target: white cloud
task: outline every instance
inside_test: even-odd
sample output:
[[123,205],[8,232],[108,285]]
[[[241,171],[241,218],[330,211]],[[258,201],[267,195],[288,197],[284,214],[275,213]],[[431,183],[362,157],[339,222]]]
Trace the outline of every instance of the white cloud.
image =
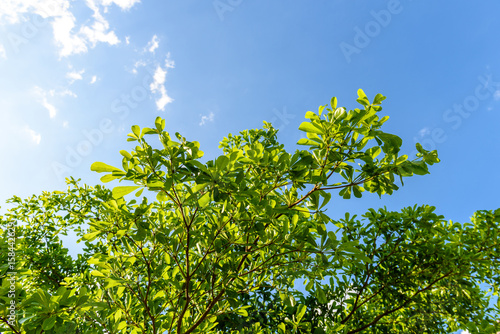
[[57,114],[57,110],[55,106],[48,101],[47,96],[48,95],[54,96],[52,95],[50,91],[48,93],[40,87],[36,86],[34,89],[35,94],[37,97],[41,105],[48,110],[50,118],[54,118]]
[[126,44],[129,45],[130,43],[130,37],[128,36],[126,36],[125,39]]
[[496,90],[493,96],[496,101],[500,100],[500,90]]
[[63,121],[62,125],[64,128],[68,128],[69,124],[69,122],[67,121]]
[[[46,13],[49,11],[52,11],[55,4],[53,0],[49,5],[49,1],[37,0],[2,0],[2,5],[0,8],[0,22],[5,22],[11,24],[19,23],[22,17],[29,12],[33,12],[42,16],[42,17],[46,17],[51,14]],[[70,1],[62,1],[68,3]]]
[[90,84],[94,84],[97,80],[97,76],[95,75],[93,76],[92,77],[90,83]]
[[165,62],[165,66],[168,68],[173,68],[175,67],[175,63],[174,61],[170,59],[170,52],[168,53],[167,54]]
[[47,98],[43,98],[42,104],[49,112],[49,116],[50,118],[54,118],[56,116],[57,112],[57,110],[54,105],[50,104],[46,99]]
[[153,76],[153,81],[150,85],[151,92],[160,96],[155,100],[156,104],[158,110],[164,110],[165,106],[174,100],[170,97],[169,97],[166,91],[165,84],[166,77],[167,71],[158,65]]
[[214,120],[214,116],[215,116],[213,112],[210,112],[208,116],[207,115],[203,115],[199,124],[201,126],[202,126],[208,122],[213,122]]
[[147,63],[143,60],[139,60],[134,63],[134,67],[131,72],[134,74],[137,74],[138,73],[137,69],[140,67],[143,67],[147,65]]
[[33,130],[28,126],[27,125],[25,129],[28,134],[33,142],[37,145],[40,144],[41,140],[41,134],[38,133]]
[[423,127],[425,128],[422,128],[419,132],[420,137],[423,137],[429,134],[430,134],[431,131],[430,130],[428,127]]
[[105,6],[109,6],[114,3],[116,5],[122,9],[123,10],[128,10],[132,7],[137,3],[140,3],[140,0],[102,0],[102,4]]
[[1,43],[0,46],[0,58],[7,59],[7,57],[5,49],[3,45]]
[[146,48],[149,52],[154,53],[155,51],[159,46],[159,41],[157,35],[154,35],[151,40],[147,45]]
[[174,100],[172,98],[167,95],[166,91],[164,86],[162,86],[161,92],[161,96],[157,99],[156,100],[157,109],[163,111],[168,103],[170,103]]
[[461,334],[472,334],[467,330],[463,331],[462,330]]
[[120,42],[116,35],[113,31],[109,31],[109,24],[107,20],[101,15],[98,4],[93,1],[95,0],[86,0],[88,7],[94,11],[93,16],[95,20],[92,27],[84,26],[81,29],[82,34],[86,36],[90,44],[94,47],[99,42],[103,42],[107,43],[111,45],[115,45]]
[[128,10],[136,4],[140,2],[139,0],[86,0],[85,3],[93,12],[91,23],[89,25],[77,24],[77,20],[71,10],[70,0],[3,0],[0,9],[0,24],[11,24],[20,22],[29,18],[29,14],[37,14],[48,21],[52,26],[55,43],[59,49],[59,56],[64,57],[87,52],[89,47],[95,47],[97,43],[106,43],[112,45],[117,45],[120,41],[101,12],[106,13],[109,6],[114,4],[123,10]]
[[71,84],[76,81],[78,80],[82,80],[83,78],[82,74],[86,71],[83,69],[79,71],[74,71],[66,73],[66,77],[69,79],[69,83]]
[[75,26],[75,22],[76,20],[72,13],[66,12],[62,16],[54,18],[52,25],[54,37],[56,44],[60,47],[59,53],[61,57],[69,56],[73,54],[77,54],[84,53],[88,50],[85,39],[81,36],[77,34],[73,34],[72,31]]
[[53,97],[56,96],[62,96],[60,97],[68,96],[75,97],[76,99],[77,95],[75,93],[68,89],[60,90],[62,91],[57,91],[53,89],[49,91],[49,95]]
[[161,66],[158,66],[155,71],[153,78],[153,83],[150,84],[150,88],[153,92],[158,91],[160,86],[164,85],[166,77],[166,70],[162,69]]

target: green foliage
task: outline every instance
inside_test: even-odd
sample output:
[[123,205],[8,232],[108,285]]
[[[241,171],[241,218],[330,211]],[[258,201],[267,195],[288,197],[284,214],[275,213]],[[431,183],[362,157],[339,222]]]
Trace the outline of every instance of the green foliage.
[[[266,324],[267,328],[276,328],[294,315],[298,305],[305,305],[308,310],[300,333],[310,333],[312,328],[317,333],[447,333],[466,328],[472,333],[497,333],[500,327],[497,321],[499,313],[498,306],[492,306],[491,294],[498,296],[500,267],[497,262],[500,249],[498,240],[500,220],[500,211],[477,211],[467,224],[452,223],[434,213],[435,208],[430,206],[407,207],[400,212],[390,212],[385,209],[369,210],[362,221],[348,215],[334,224],[338,227],[336,233],[343,244],[353,241],[365,256],[364,260],[354,254],[344,262],[334,263],[325,271],[325,279],[321,281],[307,280],[305,284],[307,293],[290,289],[288,297],[292,302],[282,300],[282,295],[275,293],[270,289],[261,289],[251,296],[242,299],[242,305],[247,306],[250,317],[226,316],[219,326],[220,332],[227,332],[234,328],[249,327],[254,323]],[[484,286],[491,287],[489,292]]]
[[[486,294],[479,287],[480,282],[498,286],[497,242],[498,212],[478,212],[470,225],[448,224],[429,207],[410,208],[398,213],[371,210],[365,217],[368,222],[359,222],[347,215],[345,220],[334,222],[323,212],[334,192],[346,199],[368,193],[392,194],[403,177],[427,174],[429,165],[439,162],[436,151],[429,152],[417,144],[418,156],[413,160],[399,153],[402,142],[396,135],[383,132],[381,127],[388,118],[378,116],[384,96],[378,94],[372,103],[358,90],[360,109],[348,110],[338,106],[336,97],[316,113],[309,111],[299,129],[307,135],[297,143],[306,148],[289,154],[277,140],[277,130],[265,121],[263,129],[246,130],[237,135],[229,135],[221,141],[222,155],[203,164],[200,143],[164,131],[165,121],[158,117],[153,128],[133,126],[127,140],[138,143],[133,151],[119,151],[123,157],[120,169],[97,161],[90,169],[103,174],[102,183],[116,180],[122,183],[111,191],[99,186],[90,188],[70,179],[68,191],[47,193],[24,200],[13,198],[14,208],[1,218],[0,257],[0,331],[8,333],[318,333],[371,331],[375,333],[397,332],[439,332],[459,326],[484,333],[494,328]],[[17,324],[7,325],[8,305],[8,225],[17,221],[16,235],[17,281]],[[75,259],[71,258],[59,239],[59,234],[75,233],[85,245],[84,252]],[[306,295],[292,287],[297,279],[306,279]],[[146,198],[127,200],[123,197],[133,193],[139,198],[145,189]],[[157,144],[151,145],[150,134],[158,138]]]

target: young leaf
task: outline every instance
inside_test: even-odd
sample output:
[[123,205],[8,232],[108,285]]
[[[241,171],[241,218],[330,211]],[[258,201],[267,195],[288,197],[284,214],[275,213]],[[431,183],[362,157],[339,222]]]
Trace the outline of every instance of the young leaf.
[[297,322],[299,323],[305,314],[307,307],[305,305],[301,304],[299,306],[298,304],[296,315]]
[[123,171],[118,168],[111,166],[101,162],[94,162],[91,166],[91,171],[94,171],[99,173],[104,172]]
[[299,129],[300,130],[305,132],[309,132],[319,134],[324,134],[324,130],[320,127],[317,125],[310,122],[304,122],[300,124]]
[[140,127],[137,125],[133,125],[131,128],[134,135],[138,138],[140,138]]
[[332,97],[330,104],[333,111],[334,110],[337,108],[337,99],[336,97]]
[[117,186],[119,187],[115,187],[112,192],[113,197],[117,199],[122,197],[130,193],[140,187],[141,186]]

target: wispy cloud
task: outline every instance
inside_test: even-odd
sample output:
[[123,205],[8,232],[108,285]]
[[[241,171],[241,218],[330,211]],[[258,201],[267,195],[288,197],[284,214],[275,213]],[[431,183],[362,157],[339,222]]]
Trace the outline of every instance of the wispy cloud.
[[71,10],[72,8],[70,0],[47,1],[39,0],[3,0],[0,9],[0,23],[6,23],[11,24],[20,22],[27,19],[28,15],[33,13],[39,15],[50,22],[52,27],[54,40],[59,49],[59,56],[64,57],[87,52],[89,47],[91,48],[95,47],[97,43],[106,43],[110,45],[117,45],[120,41],[103,14],[107,13],[110,6],[115,5],[122,10],[128,10],[136,4],[140,2],[139,0],[86,0],[85,3],[93,12],[90,24],[77,24],[77,20]]
[[68,89],[64,89],[59,91],[53,89],[49,91],[50,96],[62,96],[60,97],[68,96],[75,97],[76,99],[77,95],[74,92]]
[[37,145],[40,144],[41,140],[41,134],[38,133],[32,129],[28,126],[26,126],[25,130],[29,136],[32,141],[33,142]]
[[201,120],[199,124],[201,126],[202,126],[208,122],[213,122],[214,120],[214,116],[215,116],[213,112],[210,112],[209,115],[203,115],[201,116]]
[[83,78],[82,74],[86,71],[83,69],[79,71],[73,71],[66,73],[66,77],[69,79],[69,83],[71,84],[76,81],[78,80],[82,80]]
[[35,86],[34,91],[36,97],[40,104],[49,112],[49,116],[50,118],[54,118],[57,114],[57,110],[55,106],[48,101],[47,96],[53,96],[56,94],[55,91],[48,91],[48,92],[41,88],[37,86]]
[[165,84],[166,76],[166,70],[164,70],[161,66],[157,66],[153,77],[153,81],[150,85],[150,89],[154,92],[155,92],[159,91],[160,87]]
[[167,71],[160,66],[158,66],[155,71],[153,78],[153,82],[150,85],[151,92],[160,96],[155,100],[156,104],[158,110],[164,110],[166,105],[167,104],[173,101],[167,94],[165,86],[165,82]]
[[[82,34],[85,35],[89,43],[94,47],[98,42],[102,42],[107,43],[111,45],[115,45],[120,42],[114,31],[110,30],[110,26],[108,21],[104,17],[101,13],[99,8],[98,3],[93,0],[86,0],[87,4],[94,12],[93,16],[95,20],[91,27],[87,26],[83,26],[81,29]],[[107,7],[103,8],[106,12]]]
[[420,137],[424,137],[425,136],[431,132],[430,128],[426,127],[425,127],[421,129],[420,128],[419,133]]
[[0,59],[7,59],[7,55],[4,47],[1,43],[0,45]]
[[97,79],[98,79],[96,75],[93,75],[90,81],[90,84],[92,84],[96,83]]
[[168,68],[173,68],[175,67],[175,63],[171,58],[171,56],[170,52],[168,52],[165,61],[165,66]]
[[137,74],[138,72],[138,68],[146,66],[148,64],[143,60],[139,60],[135,62],[132,70],[130,71],[134,74]]
[[42,104],[49,112],[49,116],[50,118],[54,118],[56,116],[57,112],[57,110],[54,105],[50,104],[44,96],[42,103]]
[[106,7],[112,5],[110,4],[114,4],[121,8],[123,10],[128,10],[133,7],[136,3],[140,3],[140,0],[101,0],[103,5],[106,6]]
[[496,101],[500,100],[500,90],[496,90],[493,96]]
[[159,95],[159,97],[155,99],[156,105],[158,110],[164,110],[166,105],[174,100],[168,96],[165,86],[166,76],[168,68],[173,68],[175,64],[170,58],[170,54],[167,54],[165,64],[165,68],[162,68],[162,66],[158,65],[154,73],[153,77],[153,81],[150,85],[150,89],[153,94]]
[[147,51],[154,53],[155,51],[159,46],[159,40],[156,34],[151,38],[153,39],[149,42],[148,43],[146,47]]
[[84,53],[88,50],[85,39],[78,34],[75,34],[72,32],[75,27],[76,23],[76,19],[70,11],[65,11],[62,16],[55,17],[52,23],[53,32],[54,38],[56,44],[59,48],[59,55],[62,57],[71,56],[69,55]]

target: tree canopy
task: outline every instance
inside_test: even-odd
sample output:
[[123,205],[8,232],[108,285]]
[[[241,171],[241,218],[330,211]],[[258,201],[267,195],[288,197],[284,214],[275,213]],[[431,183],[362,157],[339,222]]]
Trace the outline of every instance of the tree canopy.
[[[499,240],[500,210],[475,212],[470,223],[449,222],[436,213],[434,207],[426,205],[405,208],[398,212],[371,209],[359,219],[346,212],[345,219],[333,220],[324,212],[334,193],[345,199],[371,193],[391,195],[406,176],[427,175],[429,166],[439,162],[436,151],[427,151],[417,144],[418,155],[413,159],[400,154],[402,139],[380,129],[389,116],[379,117],[384,96],[378,93],[372,101],[359,89],[357,101],[361,107],[351,110],[338,106],[336,97],[315,112],[308,111],[299,129],[307,135],[297,143],[306,147],[289,154],[277,139],[277,129],[265,121],[262,129],[245,130],[236,135],[230,134],[221,141],[222,155],[203,163],[199,143],[165,131],[165,121],[158,116],[152,129],[133,126],[127,140],[138,144],[131,152],[122,149],[123,165],[117,168],[99,161],[91,165],[93,171],[103,173],[102,182],[119,181],[124,183],[110,190],[100,185],[89,187],[69,178],[67,191],[46,192],[26,199],[15,197],[8,201],[14,206],[0,218],[0,331],[7,333],[384,333],[447,333],[460,328],[475,333],[493,333],[498,329],[498,309],[490,302],[499,285]],[[59,237],[74,232],[85,245],[84,252],[73,259]],[[304,283],[304,290],[293,287],[297,279]]]

